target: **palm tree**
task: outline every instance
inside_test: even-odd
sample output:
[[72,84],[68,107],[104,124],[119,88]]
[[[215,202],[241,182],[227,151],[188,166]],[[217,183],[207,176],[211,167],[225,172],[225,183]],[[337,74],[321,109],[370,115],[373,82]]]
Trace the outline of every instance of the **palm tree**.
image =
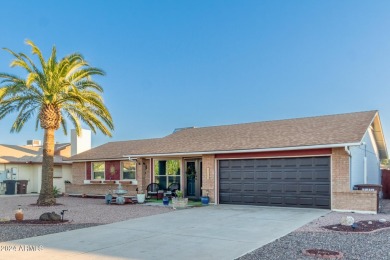
[[42,182],[41,189],[37,204],[47,206],[54,205],[56,201],[53,194],[53,172],[55,132],[61,125],[65,134],[67,134],[67,127],[66,118],[73,124],[79,136],[81,132],[81,123],[85,124],[95,133],[98,128],[103,134],[111,136],[111,132],[114,128],[112,118],[107,108],[104,104],[101,94],[103,90],[99,84],[92,80],[91,76],[104,74],[103,70],[90,66],[80,53],[76,53],[66,56],[60,60],[57,59],[55,46],[46,62],[39,48],[31,41],[27,39],[26,44],[32,48],[32,54],[39,59],[39,67],[35,64],[33,60],[24,53],[16,53],[4,47],[14,58],[10,65],[12,67],[18,67],[24,70],[27,74],[25,78],[5,73],[0,73],[0,120],[12,112],[18,112],[16,119],[12,125],[11,132],[19,132],[30,118],[35,118],[36,131],[39,125],[44,131],[42,170]]

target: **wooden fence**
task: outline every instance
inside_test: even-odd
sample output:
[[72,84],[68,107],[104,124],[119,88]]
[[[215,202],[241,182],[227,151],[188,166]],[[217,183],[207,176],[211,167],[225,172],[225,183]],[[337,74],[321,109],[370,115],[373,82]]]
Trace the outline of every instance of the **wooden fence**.
[[383,198],[386,199],[390,199],[390,170],[387,170],[383,169],[382,172],[382,184]]

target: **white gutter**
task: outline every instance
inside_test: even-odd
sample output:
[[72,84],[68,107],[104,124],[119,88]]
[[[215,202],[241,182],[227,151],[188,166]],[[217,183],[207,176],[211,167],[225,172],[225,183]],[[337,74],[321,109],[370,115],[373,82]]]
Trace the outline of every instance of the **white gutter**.
[[361,143],[345,143],[341,144],[330,144],[324,145],[302,146],[289,147],[271,148],[252,149],[232,150],[219,150],[211,151],[189,152],[168,153],[152,154],[139,154],[123,155],[129,158],[148,157],[171,156],[180,156],[184,155],[189,156],[193,155],[216,154],[221,154],[240,153],[263,152],[277,151],[296,150],[322,149],[323,148],[337,148],[349,146],[359,146]]
[[[87,159],[70,160],[66,160],[64,161],[72,163],[75,162],[91,162],[106,161],[110,161],[127,160],[128,158],[128,156],[122,156],[124,157],[114,158],[108,158],[110,159],[103,158]],[[131,160],[134,160],[134,158],[131,158]]]

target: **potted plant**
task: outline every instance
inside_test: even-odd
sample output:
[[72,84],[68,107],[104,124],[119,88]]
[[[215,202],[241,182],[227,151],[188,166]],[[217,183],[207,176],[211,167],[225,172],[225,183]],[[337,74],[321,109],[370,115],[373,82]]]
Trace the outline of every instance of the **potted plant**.
[[208,205],[209,203],[209,195],[208,197],[209,192],[207,189],[205,193],[207,195],[205,196],[201,196],[201,201],[202,205]]
[[23,221],[24,215],[22,208],[21,210],[21,205],[17,205],[19,206],[18,210],[16,210],[15,215],[15,219],[18,221]]
[[111,190],[108,190],[108,192],[105,196],[105,200],[106,204],[111,204],[112,198],[113,198]]
[[172,200],[172,204],[174,209],[179,209],[186,208],[188,205],[188,198],[184,198],[183,196],[183,192],[181,190],[177,190],[176,193],[177,197],[173,197]]
[[137,199],[138,203],[144,203],[145,201],[145,195],[142,190],[140,192],[138,188],[136,189],[137,193]]

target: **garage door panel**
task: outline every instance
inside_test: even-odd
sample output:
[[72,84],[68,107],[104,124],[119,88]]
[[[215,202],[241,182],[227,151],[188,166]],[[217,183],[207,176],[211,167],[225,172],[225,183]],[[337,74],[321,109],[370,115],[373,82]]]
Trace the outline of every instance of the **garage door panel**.
[[299,189],[300,193],[313,193],[314,188],[313,185],[306,184],[305,186],[305,184],[301,185],[303,184],[299,185]]
[[256,184],[256,188],[257,192],[268,192],[269,185],[267,184],[269,183],[265,183],[261,184]]
[[289,181],[298,180],[299,178],[299,172],[295,171],[284,171],[284,179]]
[[219,161],[219,165],[220,169],[225,169],[225,168],[229,169],[230,167],[229,166],[229,162],[231,161],[225,160],[221,161]]
[[233,191],[237,191],[241,192],[242,190],[242,185],[240,184],[232,183],[230,186],[230,190]]
[[253,160],[243,160],[243,168],[247,169],[251,169],[255,168],[255,161]]
[[271,159],[273,160],[269,160],[269,166],[271,167],[275,167],[279,168],[283,166],[284,165],[283,161],[285,160],[283,159]]
[[241,179],[242,177],[242,173],[239,171],[233,171],[231,172],[230,173],[230,179]]
[[284,191],[288,193],[297,193],[298,191],[298,184],[285,184],[285,186]]
[[298,165],[301,167],[307,166],[311,167],[313,164],[313,158],[309,157],[307,158],[299,158],[298,161]]
[[244,184],[243,187],[243,191],[248,192],[255,192],[255,184],[253,183],[251,184]]
[[329,158],[327,157],[314,157],[313,161],[314,165],[315,166],[320,167],[318,166],[328,167],[329,165]]
[[286,205],[297,205],[298,203],[298,198],[296,197],[285,197],[284,202]]
[[258,171],[260,172],[255,172],[255,179],[260,180],[267,180],[268,178],[269,172],[263,171]]
[[326,194],[330,194],[330,185],[328,184],[324,184],[322,185],[315,185],[316,193]]
[[299,174],[299,180],[302,181],[312,180],[313,178],[313,173],[310,169],[309,171],[307,170],[302,170],[304,171],[300,171]]
[[312,197],[300,197],[299,200],[299,205],[304,205],[309,206],[314,204],[313,201],[314,203],[314,198]]
[[270,187],[270,192],[282,192],[283,190],[283,183],[279,183],[277,184],[271,184]]
[[255,176],[255,173],[253,172],[244,172],[243,175],[243,179],[245,180],[249,180],[253,181]]
[[321,180],[329,180],[329,171],[327,170],[318,170],[320,171],[316,171],[315,174],[315,179],[319,180],[323,179]]
[[219,160],[220,203],[225,203],[255,205],[269,205],[273,206],[330,208],[330,157],[310,157],[306,158],[293,158],[259,159],[227,160]]
[[284,203],[283,197],[281,196],[272,196],[271,198],[270,196],[269,203],[272,205],[283,205]]
[[246,204],[255,204],[256,200],[255,202],[255,195],[247,195],[242,197],[242,201]]
[[279,180],[283,179],[283,172],[281,171],[272,171],[270,174],[270,178],[273,180]]

